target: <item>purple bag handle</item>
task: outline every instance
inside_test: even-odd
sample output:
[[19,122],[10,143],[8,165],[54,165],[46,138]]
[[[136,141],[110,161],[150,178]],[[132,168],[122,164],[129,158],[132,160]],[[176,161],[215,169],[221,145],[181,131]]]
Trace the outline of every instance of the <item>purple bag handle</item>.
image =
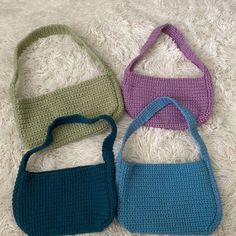
[[126,71],[131,72],[133,71],[133,67],[139,62],[148,49],[154,45],[161,34],[162,32],[168,35],[174,40],[178,47],[183,53],[187,59],[188,59],[198,67],[204,74],[208,74],[209,73],[207,68],[203,63],[196,55],[193,51],[187,44],[182,33],[174,26],[170,24],[165,24],[154,29],[150,35],[148,39],[141,49],[139,55],[131,61],[126,70]]

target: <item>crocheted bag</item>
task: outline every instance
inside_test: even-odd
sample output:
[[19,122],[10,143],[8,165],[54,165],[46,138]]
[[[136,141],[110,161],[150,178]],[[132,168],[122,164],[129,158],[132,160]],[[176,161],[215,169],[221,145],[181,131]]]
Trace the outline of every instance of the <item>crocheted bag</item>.
[[[98,116],[104,114],[111,115],[115,121],[119,119],[123,111],[123,101],[118,83],[112,70],[89,48],[85,42],[81,39],[68,27],[64,25],[49,25],[35,30],[20,42],[15,51],[15,73],[10,90],[15,113],[16,122],[21,136],[26,147],[30,148],[38,145],[42,143],[46,134],[48,125],[56,118],[62,116],[76,114],[78,113],[88,117]],[[58,35],[66,34],[70,36],[77,44],[85,49],[88,53],[104,70],[104,74],[95,78],[85,81],[75,85],[60,89],[50,93],[32,98],[21,99],[18,96],[17,88],[19,83],[18,78],[19,64],[18,60],[23,51],[34,42],[41,38],[47,37],[51,35]],[[50,148],[54,148],[70,142],[78,140],[86,136],[103,131],[108,128],[106,122],[101,122],[92,125],[82,124],[72,124],[58,128],[54,135],[55,141]]]
[[[153,30],[147,41],[142,48],[139,55],[133,59],[126,69],[124,74],[123,87],[123,92],[125,107],[130,116],[134,118],[140,113],[142,109],[154,99],[163,96],[169,96],[175,98],[192,111],[196,118],[198,124],[205,122],[209,117],[212,111],[213,97],[213,90],[211,77],[207,68],[189,47],[185,41],[183,35],[177,28],[170,24],[166,24]],[[173,38],[178,47],[189,60],[193,63],[203,72],[203,76],[196,78],[164,78],[142,75],[134,71],[134,66],[139,62],[146,52],[156,41],[162,32],[166,33],[172,38]],[[161,111],[146,123],[145,126],[152,127],[156,127],[172,129],[187,129],[187,124],[174,105],[171,105]]]
[[[200,234],[204,235],[209,234],[215,230],[220,222],[222,212],[220,198],[217,186],[206,147],[203,141],[197,131],[195,118],[191,112],[185,107],[172,98],[167,97],[163,97],[155,100],[146,107],[130,125],[123,139],[122,145],[118,155],[117,172],[118,202],[118,222],[131,232],[142,233],[156,233],[186,235],[193,234]],[[190,133],[199,146],[201,160],[187,163],[169,164],[140,164],[126,161],[122,159],[122,153],[128,139],[137,129],[151,118],[156,113],[170,104],[175,105],[181,112],[188,123]]]
[[[88,118],[78,115],[72,115],[58,118],[49,125],[46,138],[43,144],[28,151],[23,157],[19,169],[13,193],[13,211],[16,222],[23,231],[29,235],[41,236],[52,235],[62,235],[101,231],[111,223],[115,214],[117,199],[115,181],[113,146],[117,131],[115,121],[109,116],[104,115],[94,118]],[[103,143],[102,152],[103,158],[105,163],[93,165],[49,171],[33,173],[26,170],[27,163],[31,155],[45,148],[52,143],[53,139],[52,131],[57,127],[66,124],[65,128],[71,123],[85,123],[90,125],[101,120],[108,122],[112,128],[111,134],[107,136]]]

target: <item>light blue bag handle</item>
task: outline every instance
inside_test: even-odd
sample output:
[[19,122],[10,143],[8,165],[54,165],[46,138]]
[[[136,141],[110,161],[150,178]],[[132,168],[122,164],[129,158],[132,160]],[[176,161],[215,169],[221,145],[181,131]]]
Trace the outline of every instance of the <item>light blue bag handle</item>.
[[208,165],[210,164],[209,157],[206,146],[205,145],[202,139],[197,130],[197,125],[194,116],[190,110],[178,102],[174,99],[169,97],[161,97],[156,99],[146,106],[143,110],[132,122],[129,126],[123,138],[122,144],[119,152],[117,160],[119,162],[117,163],[122,162],[122,156],[123,150],[128,139],[133,133],[150,119],[158,112],[162,109],[168,105],[172,104],[176,106],[180,111],[184,117],[188,124],[188,127],[189,131],[194,139],[198,145],[201,159],[205,161]]
[[[127,163],[122,160],[122,156],[123,150],[128,139],[135,131],[152,117],[159,111],[168,105],[172,104],[176,106],[180,111],[183,115],[187,122],[189,131],[196,142],[198,144],[201,160],[205,162],[211,181],[211,186],[215,197],[217,208],[215,223],[211,227],[213,230],[219,222],[221,218],[222,212],[221,202],[219,193],[218,189],[211,164],[207,149],[202,139],[197,130],[197,125],[194,116],[191,111],[181,104],[174,99],[169,97],[162,97],[156,99],[147,105],[139,115],[132,121],[127,130],[123,138],[122,143],[117,159],[117,173],[116,177],[118,189],[122,180],[125,180],[123,175],[120,175],[124,169],[120,167],[123,163],[127,168],[127,165],[134,166],[137,164],[133,163]],[[123,190],[120,189],[118,192]],[[208,230],[211,231],[211,229]]]

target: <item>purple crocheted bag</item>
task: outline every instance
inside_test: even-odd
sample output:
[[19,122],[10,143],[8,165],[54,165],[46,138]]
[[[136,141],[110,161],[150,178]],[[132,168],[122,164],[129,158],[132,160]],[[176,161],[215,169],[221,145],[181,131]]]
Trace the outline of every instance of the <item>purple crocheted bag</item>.
[[[145,106],[158,97],[167,96],[173,97],[192,111],[196,118],[198,124],[205,122],[209,117],[212,111],[213,99],[213,88],[210,74],[207,68],[186,43],[182,33],[174,26],[170,24],[165,24],[153,30],[147,41],[142,48],[139,55],[131,61],[125,71],[123,83],[123,93],[126,110],[132,118],[135,118],[142,110]],[[183,53],[187,59],[188,59],[193,63],[203,72],[203,76],[195,78],[164,78],[142,75],[133,70],[134,66],[138,63],[148,49],[155,44],[156,41],[162,32],[167,34],[174,40],[178,47]],[[178,110],[172,105],[162,110],[156,115],[148,121],[145,125],[149,127],[155,127],[173,129],[187,129],[187,124]]]

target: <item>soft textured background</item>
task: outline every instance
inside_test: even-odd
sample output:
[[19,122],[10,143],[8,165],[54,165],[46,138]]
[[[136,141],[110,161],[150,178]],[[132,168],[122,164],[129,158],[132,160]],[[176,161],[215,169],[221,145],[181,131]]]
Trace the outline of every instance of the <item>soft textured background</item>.
[[[220,235],[232,236],[236,235],[236,117],[235,33],[235,1],[231,0],[219,1],[200,1],[191,0],[159,1],[155,0],[135,1],[102,0],[98,1],[57,0],[29,1],[14,1],[0,0],[0,7],[0,180],[0,236],[24,235],[17,226],[12,215],[11,198],[15,179],[21,157],[25,150],[17,132],[8,90],[13,73],[13,53],[17,43],[31,31],[40,26],[55,23],[64,23],[70,26],[93,47],[114,70],[120,82],[122,81],[123,71],[132,58],[136,55],[154,27],[167,22],[174,24],[181,29],[190,45],[209,68],[214,83],[215,97],[214,113],[208,122],[199,128],[200,132],[206,143],[210,154],[222,197],[224,213],[222,223],[214,235]],[[61,36],[55,36],[39,41],[27,50],[22,57],[20,93],[21,97],[28,97],[46,93],[91,78],[95,75],[100,73],[98,68],[92,63],[86,54],[73,43],[70,38]],[[169,130],[141,128],[131,139],[126,148],[130,160],[153,163],[166,162],[182,162],[198,158],[198,151],[188,133]],[[53,169],[101,162],[101,144],[105,134],[100,134],[40,155],[33,156],[27,168],[36,171]],[[163,76],[194,76],[199,74],[198,70],[183,57],[170,38],[163,35],[153,49],[136,69],[147,74]],[[118,136],[115,146],[115,154],[120,146],[121,138],[131,119],[126,113],[118,123]],[[95,235],[132,235],[114,222],[108,229]]]

